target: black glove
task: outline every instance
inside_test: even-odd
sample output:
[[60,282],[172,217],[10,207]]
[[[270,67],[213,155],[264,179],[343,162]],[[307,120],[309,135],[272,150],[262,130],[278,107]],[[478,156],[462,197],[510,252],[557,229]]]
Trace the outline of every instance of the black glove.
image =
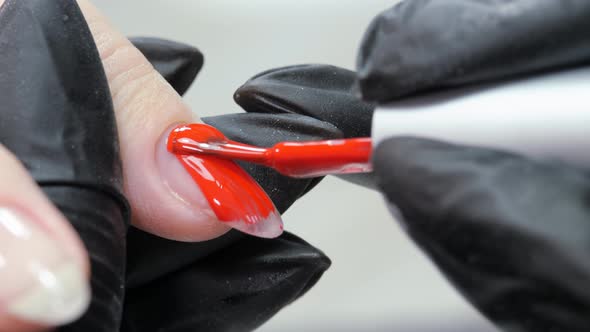
[[[409,233],[467,299],[504,331],[590,331],[590,266],[586,262],[590,241],[590,180],[587,172],[564,165],[535,162],[519,156],[490,150],[456,146],[416,138],[395,138],[382,143],[375,152],[374,164],[377,183],[394,209],[399,208]],[[379,15],[373,22],[365,36],[358,59],[359,87],[366,100],[389,101],[397,97],[452,86],[471,84],[590,63],[590,2],[582,0],[564,1],[536,0],[504,1],[406,1]]]
[[[375,106],[370,103],[363,101],[353,93],[355,81],[355,72],[330,65],[312,64],[306,64],[279,68],[266,71],[251,78],[234,93],[234,100],[245,110],[251,113],[274,114],[303,114],[335,125],[343,134],[345,138],[356,137],[367,137],[371,135],[371,121]],[[337,175],[341,178],[370,188],[374,188],[374,180],[371,172],[366,174],[357,174]]]
[[590,331],[590,266],[587,261],[590,245],[590,174],[563,165],[534,162],[523,157],[496,151],[458,146],[423,139],[409,138],[392,138],[379,145],[375,153],[374,165],[378,184],[393,208],[401,212],[405,228],[413,239],[432,259],[449,279],[476,307],[501,328],[507,331]]
[[[414,138],[396,138],[383,143],[374,155],[375,176],[379,187],[390,201],[392,210],[402,212],[409,233],[465,296],[470,301],[499,327],[507,331],[590,331],[590,268],[584,259],[590,240],[590,185],[587,173],[564,165],[544,164],[501,152],[455,146]],[[587,41],[590,7],[587,1],[481,1],[406,1],[378,16],[367,33],[359,55],[359,79],[357,83],[365,99],[386,102],[402,96],[438,89],[590,63],[590,45]],[[326,72],[326,66],[312,65],[270,70],[255,77],[238,90],[238,102],[247,97],[249,109],[282,114],[286,104],[293,112],[303,112],[334,123],[340,129],[354,126],[369,128],[370,124],[357,101],[349,103],[352,107],[328,107],[355,97],[350,88],[350,74],[335,68]],[[332,83],[328,86],[321,81],[328,77]],[[316,77],[303,82],[300,77]]]
[[126,201],[121,194],[122,182],[116,126],[110,94],[101,61],[84,18],[75,1],[7,0],[0,11],[0,39],[1,43],[0,80],[1,101],[0,142],[20,159],[51,201],[57,206],[78,232],[90,255],[92,275],[92,302],[87,316],[59,331],[114,331],[119,327],[122,307],[125,261],[125,236],[128,220],[128,212]]
[[[3,98],[0,142],[20,159],[45,192],[77,230],[90,255],[93,298],[88,312],[75,323],[59,328],[59,331],[112,332],[120,329],[125,295],[124,330],[159,331],[184,329],[227,330],[253,329],[310,288],[331,263],[322,253],[294,236],[287,234],[276,240],[258,240],[233,232],[217,240],[194,245],[162,240],[136,230],[130,233],[129,289],[125,287],[127,211],[127,203],[121,193],[121,174],[116,127],[108,85],[99,56],[83,16],[75,1],[7,0],[0,12],[2,51],[0,83]],[[298,127],[302,138],[336,138],[342,135],[333,125],[299,115],[250,118],[236,115],[216,118],[207,121],[224,128],[227,135],[238,140],[237,125],[255,127],[261,136],[273,126],[289,128],[264,137],[245,137],[261,144],[289,137]],[[263,184],[281,212],[285,209],[320,180],[291,180],[264,169],[247,165],[247,169]],[[186,70],[172,69],[166,73],[180,79],[171,83],[187,88],[186,79],[198,71],[199,61],[190,61]],[[266,119],[266,126],[258,125]],[[231,245],[234,249],[222,250]]]
[[404,1],[378,15],[369,26],[359,51],[357,60],[358,86],[365,100],[385,102],[410,94],[423,92],[429,89],[437,89],[501,79],[543,71],[563,68],[590,63],[590,44],[589,40],[590,22],[590,2],[585,0],[556,1],[552,0],[421,0],[417,1]]
[[[198,243],[185,243],[163,239],[131,227],[128,237],[128,265],[125,307],[121,331],[245,331],[254,329],[266,321],[286,305],[298,298],[314,285],[330,264],[329,259],[320,251],[288,232],[277,239],[270,240],[251,237],[233,230],[217,239]],[[230,114],[216,117],[203,118],[203,121],[218,128],[231,139],[261,146],[270,146],[283,140],[310,140],[342,137],[342,133],[331,124],[298,114]],[[134,44],[179,93],[185,91],[195,77],[202,63],[202,55],[198,50],[185,45],[152,38],[131,38]],[[261,184],[281,213],[287,210],[294,202],[317,184],[322,179],[291,179],[265,167],[243,163],[243,167]]]

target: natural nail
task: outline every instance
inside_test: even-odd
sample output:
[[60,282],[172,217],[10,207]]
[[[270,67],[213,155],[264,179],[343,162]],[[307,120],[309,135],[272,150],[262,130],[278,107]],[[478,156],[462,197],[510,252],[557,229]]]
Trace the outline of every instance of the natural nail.
[[[168,187],[175,192],[176,196],[199,208],[202,213],[215,216],[218,221],[240,231],[256,236],[268,238],[278,237],[282,232],[283,228],[282,220],[279,213],[270,199],[259,185],[240,167],[235,162],[210,156],[184,155],[174,155],[163,147],[164,151],[158,151],[162,154],[158,157],[165,169],[159,168],[165,172]],[[166,141],[173,140],[184,127],[180,126],[172,130]],[[166,161],[165,165],[161,161]]]
[[83,263],[77,255],[73,253],[57,239],[53,237],[50,230],[44,228],[42,221],[36,221],[23,213],[10,208],[0,207],[0,299],[5,311],[21,319],[47,325],[59,325],[71,322],[83,314],[88,306],[90,299],[90,290]]

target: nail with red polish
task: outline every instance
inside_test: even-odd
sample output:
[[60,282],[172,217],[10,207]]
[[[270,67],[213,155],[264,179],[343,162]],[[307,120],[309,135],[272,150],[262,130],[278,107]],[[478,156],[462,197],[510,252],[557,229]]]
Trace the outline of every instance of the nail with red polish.
[[[203,194],[209,206],[219,221],[233,228],[248,234],[260,237],[269,238],[277,237],[283,232],[283,225],[281,217],[270,199],[254,179],[232,160],[225,159],[210,155],[192,154],[176,154],[177,159]],[[204,135],[208,137],[218,137],[222,140],[225,136],[213,127],[199,124],[197,131],[189,126],[181,125],[173,129],[168,137],[167,145],[168,151],[173,152],[174,143],[179,139],[186,139],[190,136],[198,139]]]
[[297,142],[280,142],[269,148],[259,147],[229,140],[215,128],[205,124],[191,124],[180,126],[174,129],[168,142],[168,151],[178,155],[208,156],[230,160],[240,160],[262,165],[272,168],[284,175],[296,178],[308,178],[334,174],[363,173],[372,171],[372,166],[370,162],[372,151],[372,139],[368,137],[343,139]]
[[168,138],[167,150],[175,155],[203,193],[219,220],[237,229],[250,234],[263,237],[271,237],[278,236],[282,230],[281,219],[273,204],[266,194],[252,178],[234,162],[234,159],[250,162],[270,167],[287,176],[299,178],[348,173],[367,172],[371,171],[370,161],[372,146],[370,138],[361,138],[304,142],[281,142],[269,148],[257,147],[229,140],[217,129],[205,124],[191,124],[174,127]]

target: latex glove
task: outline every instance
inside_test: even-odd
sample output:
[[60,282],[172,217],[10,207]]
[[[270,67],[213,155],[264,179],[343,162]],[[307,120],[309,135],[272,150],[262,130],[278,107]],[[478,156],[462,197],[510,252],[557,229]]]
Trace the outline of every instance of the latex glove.
[[[300,65],[276,68],[261,73],[254,76],[237,89],[234,95],[234,100],[245,110],[250,113],[273,114],[300,114],[309,116],[332,124],[342,131],[344,137],[366,137],[371,135],[371,121],[375,106],[371,103],[361,100],[354,92],[354,87],[356,76],[353,71],[329,65],[317,64]],[[338,177],[370,188],[374,187],[374,177],[370,174],[359,174],[339,175]]]
[[[545,164],[501,152],[460,147],[420,139],[398,138],[385,143],[376,150],[374,162],[377,183],[388,199],[395,214],[401,211],[403,222],[409,233],[464,295],[496,325],[507,331],[585,331],[589,329],[587,287],[590,283],[588,266],[584,259],[589,236],[588,174],[565,165]],[[389,102],[400,96],[465,84],[587,63],[590,58],[588,44],[582,42],[588,15],[588,2],[572,1],[566,3],[529,1],[500,2],[496,1],[408,1],[380,15],[368,31],[359,56],[359,87],[367,99]],[[355,98],[352,75],[341,69],[319,65],[309,65],[274,69],[256,76],[240,88],[237,100],[249,105],[249,110],[282,113],[286,105],[296,112],[310,112],[321,119],[333,119],[338,128],[352,126],[370,129],[370,120],[360,111],[370,106],[359,106],[358,101],[348,102],[352,107],[329,107]],[[548,31],[541,39],[526,31]],[[545,43],[555,43],[555,49]]]
[[512,0],[508,1],[488,0],[422,0],[418,1],[403,1],[380,14],[372,22],[365,34],[357,57],[358,86],[364,100],[385,102],[414,93],[507,78],[590,63],[590,45],[588,41],[590,2],[583,0],[557,1],[549,0]]
[[380,144],[375,152],[374,165],[378,185],[386,197],[392,210],[401,212],[401,220],[412,239],[428,254],[443,273],[471,303],[500,328],[507,331],[587,331],[590,327],[590,265],[586,259],[590,242],[590,177],[588,173],[565,165],[534,162],[523,157],[497,151],[459,146],[417,138],[392,138]]
[[[7,232],[23,237],[3,241],[10,273],[2,274],[13,279],[5,280],[8,300],[20,300],[13,295],[41,289],[44,293],[14,308],[7,307],[0,319],[0,330],[19,331],[36,331],[71,321],[84,312],[89,300],[87,276],[89,269],[92,276],[92,302],[86,314],[73,324],[62,327],[59,331],[117,331],[121,323],[125,288],[127,207],[124,195],[129,198],[133,214],[133,224],[158,235],[185,240],[212,240],[230,229],[212,218],[195,220],[194,210],[204,208],[179,202],[160,182],[167,174],[156,165],[162,158],[174,159],[166,154],[159,154],[166,129],[178,121],[194,121],[194,117],[177,94],[148,63],[145,58],[86,1],[7,0],[0,11],[1,39],[7,49],[1,54],[3,103],[1,141],[14,155],[3,153],[6,181],[12,198],[6,202],[17,204],[30,219],[15,214],[8,205],[2,224]],[[327,258],[307,244],[291,236],[285,236],[285,244],[274,251],[262,248],[268,255],[297,247],[304,257],[293,264],[287,264],[279,272],[289,271],[296,275],[301,262],[313,265],[301,268],[304,272],[292,287],[292,298],[280,300],[287,303],[310,286],[329,265]],[[83,247],[65,221],[34,184],[15,158],[21,161],[49,198],[61,211],[78,232],[90,254],[90,270]],[[339,131],[327,123],[317,126],[316,134],[339,135]],[[279,309],[277,305],[257,318],[258,323]],[[318,180],[310,180],[299,185],[306,190]],[[52,270],[62,267],[63,261],[67,274]],[[149,204],[159,204],[157,211]],[[291,203],[284,200],[284,209]],[[122,144],[119,152],[118,135]]]
[[[397,138],[384,142],[375,150],[374,163],[377,182],[395,211],[398,206],[408,232],[460,291],[495,324],[505,331],[586,331],[590,329],[590,297],[588,291],[590,283],[590,267],[585,260],[590,239],[590,184],[587,172],[564,165],[544,163],[505,153],[411,138]],[[374,20],[366,34],[358,58],[359,86],[364,98],[381,102],[434,89],[470,84],[590,63],[590,45],[587,33],[590,26],[590,3],[586,1],[406,1],[381,14]]]
[[[128,259],[127,288],[122,331],[176,330],[243,331],[254,329],[311,288],[330,264],[329,259],[320,251],[288,232],[276,240],[258,239],[233,231],[213,240],[197,243],[186,243],[167,240],[131,227],[128,238]],[[342,133],[331,124],[298,114],[229,114],[222,116],[203,118],[203,121],[219,129],[232,139],[260,146],[270,146],[283,140],[310,140],[342,137]],[[194,79],[203,62],[203,57],[199,51],[190,46],[165,40],[144,37],[130,39],[171,85],[182,94]],[[251,164],[241,164],[267,192],[281,213],[319,182],[321,178],[309,179],[291,179],[267,168]]]
[[[462,147],[416,138],[395,138],[380,144],[374,155],[375,174],[378,187],[385,195],[393,212],[404,225],[411,237],[433,260],[445,275],[466,297],[470,302],[499,327],[507,331],[587,331],[590,327],[590,292],[590,266],[586,260],[590,238],[590,177],[586,172],[563,165],[537,163],[519,156],[490,150]],[[364,127],[364,135],[371,122],[361,120],[369,105],[352,107],[332,106],[326,100],[334,98],[333,104],[340,105],[354,98],[354,94],[339,87],[352,82],[346,70],[319,65],[273,69],[249,81],[238,91],[250,106],[248,110],[283,113],[286,105],[293,112],[307,112],[314,109],[322,119],[348,119],[346,124],[335,123],[342,128],[349,126]],[[303,81],[300,77],[317,77],[320,73],[341,73],[330,77],[333,82],[329,88],[318,88],[317,79]]]

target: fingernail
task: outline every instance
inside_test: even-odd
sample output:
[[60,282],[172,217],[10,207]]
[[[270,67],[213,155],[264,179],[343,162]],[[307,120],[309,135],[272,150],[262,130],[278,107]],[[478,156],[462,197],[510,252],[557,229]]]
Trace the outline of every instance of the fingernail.
[[157,151],[157,164],[163,180],[174,196],[190,205],[194,209],[199,210],[201,215],[195,215],[195,218],[202,218],[213,217],[218,221],[237,230],[257,237],[272,238],[279,236],[283,230],[283,223],[279,213],[270,199],[254,179],[233,161],[225,160],[209,156],[197,155],[175,155],[167,150],[167,143],[174,128],[170,128],[161,139]]
[[78,256],[69,249],[58,239],[51,235],[52,230],[44,228],[42,221],[35,222],[32,218],[11,208],[0,207],[0,307],[10,314],[20,319],[50,326],[66,324],[80,317],[86,310],[90,301],[90,289],[83,263]]

